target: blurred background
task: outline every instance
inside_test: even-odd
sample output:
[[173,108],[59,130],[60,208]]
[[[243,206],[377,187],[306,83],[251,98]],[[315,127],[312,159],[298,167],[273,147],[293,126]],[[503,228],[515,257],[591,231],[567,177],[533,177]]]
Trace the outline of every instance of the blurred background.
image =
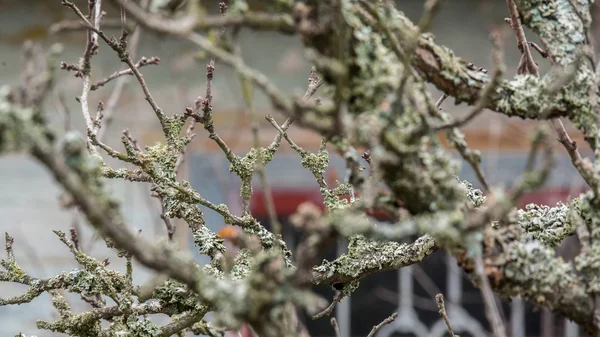
[[[454,328],[463,336],[477,336],[489,331],[479,293],[463,275],[453,259],[437,252],[420,265],[366,277],[356,292],[338,306],[336,312],[344,337],[367,335],[371,328],[400,307],[401,316],[396,322],[409,322],[406,327],[390,325],[380,336],[445,335],[433,296],[440,291],[448,298]],[[84,220],[72,211],[60,209],[60,190],[47,172],[26,155],[0,156],[0,229],[15,237],[15,252],[20,265],[35,277],[49,277],[77,267],[69,251],[52,232],[55,228],[67,232],[71,226],[79,227],[83,250],[98,259],[109,258],[114,269],[124,271],[124,262],[95,238]],[[28,39],[47,47],[59,41],[65,48],[60,60],[76,65],[85,47],[85,35],[80,29],[55,32],[56,23],[75,19],[74,15],[57,0],[0,0],[0,84],[19,84],[22,46]],[[157,102],[168,114],[181,113],[205,92],[206,60],[201,52],[188,43],[142,31],[135,58],[160,56],[160,65],[143,66],[142,71]],[[530,133],[537,122],[512,119],[487,111],[462,129],[470,146],[482,152],[484,173],[492,184],[509,188],[523,171],[530,142]],[[502,21],[508,14],[504,0],[452,0],[445,3],[431,27],[438,43],[449,47],[466,60],[489,69],[491,45],[487,37],[492,26],[507,26]],[[299,40],[293,37],[243,30],[240,38],[242,55],[248,64],[264,73],[287,95],[305,93],[310,68]],[[241,213],[238,178],[228,173],[228,162],[199,126],[183,165],[183,176],[206,198],[215,203],[226,203],[234,213]],[[301,202],[321,203],[318,187],[310,173],[302,168],[299,156],[285,143],[266,169],[278,216],[284,225],[284,237],[292,249],[298,237],[287,220]],[[93,112],[99,101],[114,104],[114,118],[105,138],[108,145],[120,148],[121,131],[127,128],[143,147],[162,140],[162,132],[138,85],[130,78],[118,99],[113,96],[116,80],[90,93],[90,108]],[[245,107],[238,78],[229,68],[217,62],[213,87],[213,107],[216,130],[232,149],[243,155],[251,148],[250,113]],[[149,185],[116,180],[108,182],[111,193],[121,201],[128,224],[147,238],[166,238],[166,229],[160,217],[160,203],[150,195]],[[517,299],[502,305],[510,336],[583,336],[578,327],[547,311],[540,311]],[[77,98],[81,93],[81,79],[61,69],[53,95],[47,101],[47,117],[59,135],[68,129],[85,130]],[[579,194],[586,185],[571,165],[568,155],[557,143],[557,162],[550,179],[540,191],[523,196],[521,206],[531,202],[552,205]],[[27,305],[0,307],[0,335],[11,336],[20,332],[48,336],[52,333],[37,331],[35,319],[51,320],[56,314],[46,293]],[[101,42],[99,53],[93,58],[92,83],[124,68],[114,52]],[[281,124],[284,118],[273,111],[261,93],[255,90],[255,114],[259,115],[261,141],[264,146],[274,138],[275,130],[262,118],[271,112]],[[317,134],[292,125],[289,135],[306,150],[317,151],[320,139]],[[506,29],[505,57],[508,68],[505,78],[514,76],[520,55],[511,31]],[[178,223],[177,243],[203,263],[207,260],[194,252],[193,242],[183,223]],[[416,0],[398,0],[398,7],[414,20],[420,18],[423,2]],[[251,212],[268,226],[268,217],[260,189],[256,187]],[[333,336],[328,319],[307,322],[313,336]],[[328,180],[343,179],[344,162],[333,154]],[[6,283],[0,286],[0,298],[26,291],[24,286]],[[442,106],[457,117],[470,109],[465,105],[456,105],[450,97]],[[207,210],[205,217],[208,226],[217,232],[224,226],[221,218]],[[558,252],[568,260],[577,252],[576,242],[568,239]],[[469,166],[464,164],[459,177],[479,185]],[[140,267],[134,271],[134,282],[141,283],[148,278],[150,272]],[[118,11],[105,3],[106,19],[118,19]],[[326,257],[332,259],[345,251],[341,241]],[[581,135],[568,124],[569,135],[580,144],[584,144]],[[70,304],[75,308],[87,310],[87,304],[73,296]],[[549,68],[546,61],[535,54],[543,72]],[[202,1],[214,12],[218,1]],[[331,299],[333,292],[324,288],[317,291]],[[261,1],[249,2],[252,7],[261,7]],[[433,100],[441,94],[431,87]],[[87,1],[75,0],[84,9]],[[107,29],[108,34],[118,34],[118,30]],[[530,40],[537,40],[531,32],[527,32]],[[123,166],[110,160],[112,167]],[[468,328],[461,332],[460,324]]]

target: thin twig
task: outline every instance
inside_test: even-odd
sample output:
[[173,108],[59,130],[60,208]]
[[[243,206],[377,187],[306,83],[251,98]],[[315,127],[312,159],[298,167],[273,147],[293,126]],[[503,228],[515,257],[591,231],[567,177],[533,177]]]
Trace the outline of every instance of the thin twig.
[[[211,59],[206,68],[206,80],[205,97],[204,99],[198,98],[195,103],[195,109],[187,108],[186,111],[186,115],[193,117],[191,120],[187,130],[186,135],[190,141],[194,136],[193,132],[195,128],[195,123],[200,122],[209,133],[209,138],[213,139],[216,142],[226,155],[228,160],[231,162],[233,155],[231,150],[221,138],[215,133],[212,117],[212,83],[214,76],[215,66],[214,59]],[[175,167],[175,173],[177,173],[181,165],[185,159],[186,146],[184,146],[179,155]],[[197,114],[200,109],[202,111],[202,115]]]
[[[95,28],[99,30],[100,28],[100,24],[102,13],[102,9],[101,11],[102,4],[101,0],[94,0],[92,1],[88,1],[91,3],[89,4],[94,3],[94,10],[93,23]],[[98,40],[98,35],[94,32],[92,33],[91,34],[91,39],[92,43],[93,53],[96,54],[99,47]]]
[[133,147],[136,151],[141,152],[142,150],[138,142],[131,134],[129,130],[130,129],[124,129],[122,132],[125,138],[131,143]]
[[293,111],[291,102],[283,94],[265,75],[247,66],[242,59],[217,46],[207,38],[199,34],[193,33],[186,36],[187,40],[195,44],[222,62],[230,66],[242,75],[253,82],[258,87],[261,89],[271,102],[274,108],[279,110],[283,113],[289,115],[293,115]]
[[[264,167],[260,166],[258,169],[259,177],[263,191],[263,197],[265,201],[271,224],[273,229],[273,233],[276,237],[282,234],[281,224],[278,219],[271,190],[268,184]],[[308,82],[307,90],[304,96],[305,101],[309,100],[323,83],[318,76],[316,68],[312,67],[309,77]],[[290,116],[284,123],[280,130],[283,132],[278,132],[277,136],[268,148],[269,150],[273,151],[277,149],[283,135],[295,120],[294,116]],[[258,126],[258,121],[255,120],[253,124],[253,131],[255,142],[255,147],[259,147]]]
[[323,82],[319,77],[317,73],[316,67],[312,66],[310,74],[308,81],[308,85],[307,90],[304,96],[304,100],[309,100],[323,83]]
[[443,93],[440,97],[435,104],[436,108],[441,109],[441,104],[450,96],[447,94]]
[[[181,166],[185,160],[187,148],[187,146],[183,146],[176,162],[174,171],[176,175],[179,173],[179,168],[180,170]],[[190,122],[186,131],[186,136],[190,142],[195,138],[194,129],[195,131],[196,120],[192,118]]]
[[568,134],[561,120],[557,118],[549,120],[558,135],[558,140],[567,151],[571,159],[572,164],[577,170],[588,186],[592,188],[595,192],[599,190],[599,184],[593,174],[594,170],[593,165],[588,159],[582,157],[579,151],[577,142],[572,140]]
[[[185,114],[195,119],[199,123],[203,125],[205,130],[209,131],[209,138],[216,142],[225,155],[229,162],[233,162],[235,160],[236,156],[231,149],[215,131],[212,113],[212,91],[211,86],[215,68],[213,59],[207,65],[207,78],[206,97],[203,99],[198,99],[195,104],[195,109],[187,107]],[[200,110],[202,114],[199,113]]]
[[77,16],[86,24],[87,28],[94,32],[108,44],[119,56],[123,62],[127,64],[132,71],[139,83],[145,96],[146,101],[148,101],[161,125],[163,131],[166,137],[170,137],[172,136],[170,128],[167,122],[167,117],[161,108],[159,107],[151,93],[143,76],[140,71],[136,68],[130,55],[122,44],[126,43],[123,35],[119,43],[111,39],[103,32],[91,24],[75,4],[71,1],[63,0],[62,4],[72,9]]
[[[83,115],[87,128],[87,132],[90,133],[94,132],[95,127],[94,122],[90,114],[88,100],[88,96],[90,89],[91,57],[97,52],[98,44],[97,40],[98,38],[96,31],[99,31],[99,20],[101,9],[101,0],[88,2],[89,11],[88,16],[95,23],[91,24],[79,10],[78,11],[81,18],[86,20],[89,25],[95,29],[92,31],[86,31],[87,40],[84,55],[78,67],[83,80],[82,93],[79,99]],[[90,140],[87,140],[88,150],[93,153],[96,153],[97,151]]]
[[167,234],[169,241],[173,241],[174,235],[176,231],[176,227],[172,224],[171,220],[167,215],[166,217],[167,209],[166,204],[164,198],[160,195],[156,194],[152,194],[152,196],[157,197],[160,202],[161,206],[161,210],[160,217],[163,221],[167,230]]
[[[259,165],[256,170],[260,181],[261,188],[263,192],[263,198],[266,205],[270,224],[274,235],[277,237],[282,234],[281,224],[278,219],[273,197],[272,192],[269,186],[264,165]],[[253,137],[254,146],[256,149],[260,148],[260,144],[259,125],[256,114],[250,110],[251,120],[251,129]],[[244,206],[244,210],[248,215],[250,211],[249,199]],[[252,110],[251,105],[248,105],[248,109]]]
[[305,153],[306,151],[297,145],[287,134],[283,126],[279,126],[272,116],[268,114],[265,118],[283,137],[288,143],[292,149],[299,153]]
[[103,308],[105,305],[98,301],[99,300],[95,297],[87,296],[80,294],[80,298],[85,302],[89,304],[94,308]]
[[[491,220],[503,221],[511,210],[525,193],[541,186],[548,178],[554,163],[553,160],[553,148],[545,140],[547,136],[547,128],[540,127],[536,132],[536,134],[532,141],[532,145],[528,158],[528,165],[519,182],[506,197],[495,199],[484,211],[472,212],[467,222],[466,228],[470,231],[481,230],[481,228],[489,224]],[[532,163],[536,163],[537,148],[542,145],[544,150],[543,162],[540,168],[535,168]]]
[[333,311],[338,302],[339,303],[342,298],[342,293],[340,292],[336,292],[330,305],[322,311],[312,316],[313,321],[314,320],[319,319],[325,316],[329,316]]
[[380,323],[373,327],[369,334],[368,333],[367,337],[374,337],[379,330],[385,325],[389,324],[395,320],[397,318],[398,314],[398,313],[395,312],[390,316],[385,319]]
[[526,68],[528,73],[533,74],[539,77],[539,71],[538,67],[534,61],[521,23],[519,16],[518,10],[514,0],[506,0],[507,6],[509,10],[510,16],[510,24],[514,32],[517,39],[519,49],[523,55],[522,61],[520,67],[524,64]]
[[[201,107],[203,114],[200,119],[196,118],[192,118],[186,132],[186,136],[189,142],[196,136],[193,133],[197,121],[201,121],[209,132],[209,136],[215,140],[224,151],[228,159],[230,159],[228,153],[232,153],[219,136],[214,133],[214,128],[212,132],[205,126],[210,125],[212,128],[212,83],[214,76],[215,64],[215,60],[213,56],[207,65],[205,96],[204,100],[198,99],[195,104],[197,110]],[[187,144],[181,150],[175,165],[175,175],[178,172],[179,168],[184,161]],[[218,3],[221,16],[224,17],[227,11],[227,5],[223,2]],[[219,38],[222,38],[226,31],[224,26],[222,29]],[[213,138],[213,133],[215,137]]]
[[481,280],[481,285],[480,290],[484,303],[487,319],[491,323],[493,332],[495,337],[506,337],[506,331],[497,306],[487,275],[485,272],[483,259],[480,253],[475,259],[476,270]]
[[435,297],[439,313],[441,315],[445,322],[449,333],[451,337],[459,337],[458,335],[454,334],[450,321],[446,312],[445,304],[443,295],[440,293],[435,296]]
[[547,58],[548,57],[548,53],[541,47],[534,42],[530,41],[529,42],[530,46],[534,48],[543,58]]
[[70,227],[70,234],[71,240],[75,249],[78,251],[80,250],[79,241],[79,236],[76,228],[74,225]]
[[[186,132],[187,141],[188,143],[182,147],[177,159],[174,170],[176,176],[179,171],[179,169],[184,162],[187,146],[195,136],[194,132],[196,122],[200,122],[209,133],[209,137],[217,143],[226,155],[227,159],[231,162],[234,157],[232,151],[220,137],[215,133],[212,115],[212,83],[214,78],[215,64],[215,59],[212,57],[206,67],[206,80],[205,97],[203,100],[199,98],[195,103],[195,117],[193,110],[191,115],[190,112],[191,109],[186,109],[186,115],[193,117],[191,120]],[[165,211],[164,202],[161,197],[161,202],[163,205],[161,216],[169,230],[170,222],[165,215]],[[221,17],[225,15],[227,8],[227,6],[220,2]],[[200,117],[197,113],[198,109],[202,110],[202,114]],[[220,38],[225,32],[225,28],[223,27]]]
[[581,155],[578,150],[578,146],[577,142],[573,141],[568,134],[565,129],[564,125],[560,119],[552,119],[551,123],[554,127],[554,128],[558,135],[558,140],[564,147],[567,151],[571,158],[572,163],[576,166],[580,164],[583,159]]
[[[123,69],[125,70],[118,71],[110,75],[106,78],[95,83],[91,85],[90,90],[93,91],[98,89],[106,84],[111,81],[119,77],[126,75],[133,75],[132,69]],[[150,58],[142,57],[135,65],[136,68],[140,68],[140,67],[152,64],[157,65],[161,59],[158,57],[152,57]]]
[[[77,31],[86,30],[86,26],[79,20],[63,20],[52,24],[49,29],[50,34],[60,34],[58,33]],[[103,29],[117,29],[121,28],[121,20],[113,18],[102,19],[102,25]]]
[[338,323],[335,317],[332,317],[330,321],[331,324],[334,329],[334,330],[336,337],[342,337]]
[[[247,66],[242,59],[233,55],[222,48],[218,47],[206,37],[196,33],[190,33],[183,35],[174,32],[180,29],[174,27],[175,31],[164,31],[166,32],[184,38],[200,47],[210,54],[224,63],[232,67],[257,85],[265,94],[270,100],[274,108],[289,116],[294,115],[294,105],[282,93],[265,75]],[[137,69],[133,69],[134,65],[130,57],[114,42],[102,32],[96,30],[79,10],[71,1],[63,0],[63,4],[71,8],[84,22],[87,28],[97,32],[99,36],[121,56],[123,56],[124,62],[129,65],[141,86],[144,92],[146,100],[149,102],[158,118],[165,133],[169,130],[166,124],[164,112],[158,106],[150,93],[143,77]],[[119,1],[124,7],[133,5],[138,6],[131,2]],[[128,13],[133,13],[128,10]]]

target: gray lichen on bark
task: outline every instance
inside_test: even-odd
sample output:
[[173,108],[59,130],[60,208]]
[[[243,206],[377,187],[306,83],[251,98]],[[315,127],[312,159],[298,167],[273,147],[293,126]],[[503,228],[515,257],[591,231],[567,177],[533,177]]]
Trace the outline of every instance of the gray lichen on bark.
[[[0,300],[0,305],[27,303],[47,291],[60,317],[52,322],[38,321],[38,327],[77,336],[169,336],[186,330],[216,336],[247,323],[263,337],[304,335],[295,310],[303,309],[313,313],[322,308],[324,302],[311,291],[311,286],[329,285],[348,296],[365,276],[418,263],[441,248],[453,254],[478,286],[486,279],[500,296],[520,296],[565,315],[595,336],[600,335],[594,298],[600,291],[600,233],[597,189],[598,169],[590,163],[586,180],[594,190],[567,203],[554,206],[530,205],[520,211],[513,206],[524,192],[540,186],[548,176],[552,154],[542,131],[533,139],[529,167],[511,192],[502,193],[494,189],[484,192],[457,178],[459,164],[442,146],[435,133],[446,129],[451,144],[475,168],[481,163],[477,151],[469,149],[457,121],[435,104],[425,85],[429,81],[458,102],[474,105],[474,115],[487,108],[502,114],[530,119],[569,118],[585,135],[592,148],[597,150],[596,91],[595,60],[586,54],[589,2],[582,0],[516,0],[522,21],[540,37],[555,69],[542,77],[524,74],[502,81],[503,68],[498,39],[493,37],[495,69],[490,75],[469,65],[452,50],[436,43],[433,35],[424,31],[427,19],[415,25],[389,2],[374,3],[358,0],[289,2],[268,2],[278,13],[256,12],[240,0],[231,5],[229,14],[224,4],[218,17],[204,17],[193,2],[181,18],[159,17],[126,0],[112,0],[140,24],[149,29],[189,41],[232,68],[250,85],[258,87],[288,119],[280,127],[272,116],[266,118],[278,131],[270,147],[254,147],[238,157],[216,133],[212,113],[210,86],[215,69],[212,61],[207,68],[207,96],[182,115],[169,116],[154,102],[151,92],[128,52],[126,32],[118,39],[108,37],[90,20],[97,2],[91,1],[87,17],[70,1],[63,2],[91,32],[82,63],[85,95],[94,52],[94,38],[102,40],[134,74],[163,130],[165,141],[141,148],[128,133],[122,137],[124,153],[106,146],[91,129],[83,137],[72,131],[59,140],[46,124],[41,104],[52,83],[52,67],[31,57],[31,45],[24,56],[37,69],[20,88],[0,87],[0,153],[28,152],[48,168],[110,248],[115,248],[128,267],[125,273],[116,272],[79,249],[75,238],[56,231],[80,268],[45,279],[36,279],[20,268],[12,249],[15,240],[5,235],[7,258],[1,261],[0,281],[28,285],[25,294]],[[268,229],[250,214],[253,174],[272,160],[283,138],[299,154],[299,164],[311,172],[323,197],[326,211],[302,206],[293,220],[304,236],[294,257],[277,231]],[[227,35],[221,28],[234,26],[299,35],[314,67],[304,99],[288,98],[261,73],[247,66],[230,45],[206,38],[197,31],[215,29],[235,44],[235,34]],[[118,204],[104,189],[104,178],[149,182],[163,204],[163,219],[180,218],[188,224],[197,250],[212,260],[202,267],[167,242],[150,243],[135,235],[126,225]],[[181,136],[186,120],[201,124],[230,163],[230,171],[241,179],[242,215],[233,214],[227,205],[216,205],[177,177],[177,167],[186,146],[193,138],[193,125]],[[297,146],[286,132],[293,122],[319,132],[324,139],[316,153]],[[327,143],[347,160],[346,181],[330,187],[324,176],[330,161]],[[207,228],[200,206],[221,216],[224,222],[240,227],[244,234],[225,239]],[[132,259],[166,277],[148,289],[132,284]],[[577,234],[583,248],[573,263],[557,257],[554,250],[568,236]],[[322,253],[341,236],[349,239],[348,252],[331,261],[318,262]],[[75,314],[58,289],[79,294],[93,309]],[[373,207],[383,210],[394,220],[389,224],[377,223],[364,213]],[[113,169],[104,162],[101,152],[136,167],[132,169]],[[371,149],[362,156],[370,166],[369,176],[361,166],[355,150],[358,146]],[[159,326],[147,318],[156,313],[172,317],[168,325]],[[309,99],[322,83],[324,100]],[[538,153],[543,152],[543,167],[535,169]],[[203,317],[213,311],[215,320],[208,324]],[[225,240],[237,246],[236,253],[226,248]],[[474,269],[479,260],[484,265],[481,273]],[[391,194],[378,189],[383,182]],[[102,319],[111,322],[107,328],[100,324]],[[100,117],[85,122],[101,123]]]

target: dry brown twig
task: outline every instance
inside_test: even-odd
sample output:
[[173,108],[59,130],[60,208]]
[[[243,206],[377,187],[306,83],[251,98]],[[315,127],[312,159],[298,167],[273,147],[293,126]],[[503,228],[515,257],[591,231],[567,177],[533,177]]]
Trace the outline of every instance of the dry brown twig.
[[[212,118],[211,111],[212,113],[212,81],[214,77],[215,64],[215,60],[213,56],[207,65],[206,70],[206,81],[205,96],[204,101],[199,97],[195,103],[196,111],[201,109],[203,112],[202,118]],[[195,135],[193,133],[195,125],[198,120],[197,118],[191,118],[190,123],[186,132],[186,136],[189,137],[189,141],[191,142]],[[180,165],[185,161],[186,145],[182,149],[175,165],[175,171],[177,175]],[[221,16],[224,17],[228,8],[224,2],[220,2],[219,7]],[[223,150],[224,141],[217,141],[217,142]],[[225,27],[223,27],[221,31],[220,38],[225,34]],[[206,122],[212,124],[212,120]],[[185,112],[189,114],[189,109]],[[221,138],[218,136],[216,140]]]
[[[186,115],[191,116],[191,119],[186,132],[186,136],[189,137],[190,142],[195,136],[194,132],[196,123],[199,122],[209,127],[209,137],[215,141],[225,153],[231,155],[231,151],[222,139],[214,132],[214,128],[212,125],[212,83],[214,76],[215,67],[213,58],[211,60],[206,67],[206,82],[205,95],[204,99],[198,97],[194,104],[195,108],[186,108]],[[177,173],[185,158],[187,144],[182,149],[178,157],[175,167],[175,172]],[[202,115],[198,114],[202,111]],[[212,126],[212,133],[210,129]]]
[[529,73],[534,75],[539,76],[539,72],[538,67],[533,58],[531,52],[529,48],[523,27],[522,27],[517,7],[514,0],[506,0],[506,3],[509,10],[510,16],[510,25],[514,32],[517,39],[518,47],[522,54],[522,57],[518,69],[520,69],[520,73]]
[[398,314],[398,313],[394,312],[392,315],[385,319],[380,323],[373,327],[372,329],[367,336],[368,337],[374,337],[381,328],[386,325],[391,323],[397,318]]
[[167,215],[166,217],[167,210],[164,198],[158,195],[156,195],[156,196],[160,202],[161,206],[161,210],[160,217],[163,221],[167,230],[167,234],[169,241],[173,241],[173,238],[176,231],[176,228],[171,221],[171,220]]
[[[97,82],[91,85],[90,90],[93,91],[97,90],[109,82],[119,77],[126,75],[134,75],[130,68],[124,70],[118,71],[110,75],[104,79]],[[159,64],[160,58],[156,57],[147,58],[143,56],[135,65],[136,69],[151,64],[155,65]]]
[[475,258],[476,271],[481,280],[480,290],[484,303],[487,319],[491,323],[493,332],[495,337],[506,337],[506,331],[498,309],[498,304],[497,304],[484,267],[483,257],[480,255]]
[[449,333],[451,337],[459,337],[458,335],[454,334],[451,324],[451,323],[446,312],[445,304],[443,295],[440,293],[435,296],[436,301],[439,313],[441,315],[445,322]]
[[312,316],[313,321],[314,320],[319,319],[323,317],[328,316],[332,313],[334,309],[337,304],[342,299],[342,295],[340,292],[336,292],[330,305],[322,311]]

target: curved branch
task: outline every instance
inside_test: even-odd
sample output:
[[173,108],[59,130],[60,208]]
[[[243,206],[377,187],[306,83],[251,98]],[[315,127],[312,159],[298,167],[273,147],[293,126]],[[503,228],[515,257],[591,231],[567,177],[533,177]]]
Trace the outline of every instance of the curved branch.
[[296,30],[294,22],[291,16],[287,14],[274,14],[262,12],[253,12],[251,11],[231,16],[202,16],[190,13],[183,17],[178,19],[172,19],[159,15],[148,12],[133,1],[121,0],[110,0],[115,4],[122,7],[133,19],[145,28],[158,32],[175,35],[186,35],[196,30],[206,30],[214,28],[234,26],[241,27],[247,27],[254,30],[277,31],[286,34],[293,34]]
[[[589,87],[569,85],[563,90],[555,95],[549,96],[547,93],[552,86],[554,78],[549,76],[538,78],[532,75],[518,75],[512,81],[505,80],[500,83],[486,107],[491,110],[513,117],[519,117],[525,119],[547,119],[564,116],[570,118],[574,116],[575,112],[592,110],[592,106],[589,97]],[[486,74],[469,69],[466,61],[458,57],[448,48],[435,44],[431,36],[425,36],[420,39],[419,46],[416,50],[413,63],[424,78],[446,94],[455,97],[457,104],[464,102],[474,105],[478,100],[481,92],[491,80]]]
[[[584,133],[592,148],[596,148],[598,141],[594,102],[597,95],[593,71],[589,66],[576,62],[579,55],[578,50],[585,42],[582,24],[568,0],[560,0],[555,7],[549,9],[540,1],[517,1],[524,23],[538,33],[548,48],[548,52],[554,63],[564,68],[576,65],[576,80],[569,83],[562,89],[555,92],[556,74],[549,74],[541,78],[531,75],[518,75],[514,79],[502,81],[486,108],[513,117],[528,119],[549,119],[557,117],[568,117]],[[456,56],[452,50],[435,43],[431,34],[422,34],[413,57],[413,64],[424,78],[446,94],[455,97],[457,103],[465,102],[469,104],[475,104],[478,98],[478,94],[490,80],[487,75],[469,69],[466,61]],[[396,22],[395,33],[400,36],[415,31],[416,27],[403,14],[398,14],[401,19]],[[553,15],[540,15],[542,8],[551,11]]]
[[399,269],[420,262],[428,256],[438,250],[433,238],[429,235],[424,235],[410,244],[401,244],[394,242],[389,242],[377,245],[357,245],[354,250],[353,247],[349,247],[349,253],[341,256],[337,259],[332,261],[313,268],[313,284],[318,285],[328,285],[347,284],[360,279],[371,274],[391,270]]

